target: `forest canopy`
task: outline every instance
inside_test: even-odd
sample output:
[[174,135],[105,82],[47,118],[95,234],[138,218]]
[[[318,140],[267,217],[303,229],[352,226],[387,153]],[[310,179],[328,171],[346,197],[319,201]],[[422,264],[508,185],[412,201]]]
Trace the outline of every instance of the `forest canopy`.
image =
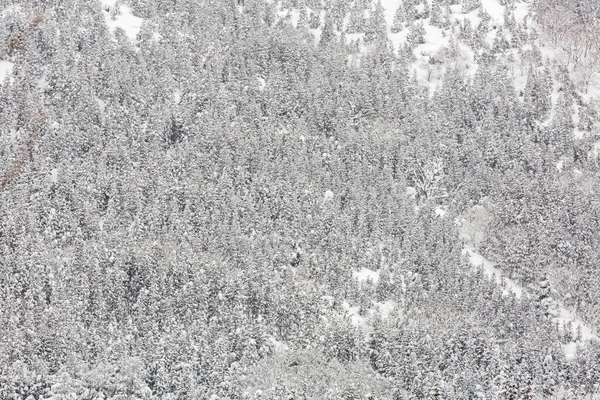
[[[559,32],[548,7],[509,0],[353,1],[337,0],[229,1],[201,0],[100,2],[96,0],[34,1],[0,0],[0,43],[7,47],[0,55],[0,293],[0,398],[13,399],[573,399],[600,396],[599,340],[584,340],[583,324],[557,323],[556,307],[573,310],[594,333],[599,323],[600,215],[594,68],[599,52],[590,36],[597,25],[593,1],[557,2],[573,16],[573,25]],[[494,262],[524,294],[520,296],[486,277],[484,269],[473,266],[466,251],[467,226],[471,248]]]

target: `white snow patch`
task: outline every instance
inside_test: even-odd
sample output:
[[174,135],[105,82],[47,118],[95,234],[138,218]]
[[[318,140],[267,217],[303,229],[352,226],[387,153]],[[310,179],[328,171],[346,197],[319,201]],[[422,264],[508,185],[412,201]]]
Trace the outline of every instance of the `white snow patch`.
[[[581,337],[579,338],[581,342],[592,340],[599,340],[598,336],[594,334],[593,329],[574,313],[559,304],[558,307],[557,314],[553,319],[553,321],[563,326],[570,322],[572,329],[572,334],[575,336],[580,329],[581,331]],[[564,347],[566,357],[570,359],[576,356],[576,341],[572,341]]]
[[481,2],[483,7],[488,13],[491,17],[491,23],[499,24],[503,25],[504,19],[504,11],[505,7],[500,4],[497,0],[482,0]]
[[38,87],[42,90],[44,90],[48,88],[49,87],[49,83],[45,74],[44,73],[37,81]]
[[173,93],[173,99],[176,104],[179,104],[181,101],[182,96],[183,92],[179,89],[175,89]]
[[517,92],[524,91],[526,86],[527,81],[527,77],[526,72],[524,68],[521,68],[521,64],[517,63],[510,66],[512,67],[510,68],[514,68],[513,76],[513,82],[515,89]]
[[345,317],[350,319],[353,326],[360,329],[366,336],[368,338],[372,331],[372,324],[371,320],[376,314],[380,315],[382,319],[389,317],[397,307],[397,303],[393,300],[389,300],[382,302],[372,302],[373,306],[366,311],[366,316],[360,315],[360,306],[351,306],[346,300],[342,302],[342,307]]
[[388,27],[392,26],[395,13],[398,8],[401,3],[402,5],[402,0],[382,0],[381,2],[382,6],[384,9],[384,16]]
[[437,206],[435,209],[435,214],[440,217],[442,218],[447,214],[447,210],[446,207],[441,206]]
[[141,28],[141,26],[144,20],[142,18],[134,16],[131,8],[123,3],[119,7],[119,13],[113,17],[111,17],[111,11],[114,10],[116,1],[112,0],[101,0],[103,6],[103,10],[105,15],[105,19],[110,31],[113,32],[118,27],[124,30],[128,38],[133,42],[137,42],[137,36]]
[[14,64],[12,62],[4,61],[0,60],[0,84],[2,84],[6,78],[12,76]]
[[598,141],[594,143],[591,150],[588,155],[588,157],[595,159],[597,159],[600,155],[600,141]]
[[568,360],[572,359],[576,356],[577,344],[578,343],[571,341],[573,342],[570,342],[564,346],[565,356]]
[[287,344],[283,342],[276,339],[275,338],[274,336],[269,336],[269,340],[273,346],[275,350],[275,352],[283,352],[289,350],[289,348]]
[[594,329],[590,326],[574,312],[565,308],[561,303],[552,299],[551,315],[553,315],[552,321],[558,324],[564,328],[570,323],[571,333],[573,340],[568,343],[564,346],[565,354],[567,359],[573,359],[576,355],[577,345],[585,343],[586,341],[595,340],[600,340],[600,338],[594,333]]
[[293,27],[295,28],[297,27],[300,16],[300,10],[294,9],[292,10],[290,10],[289,14]]
[[20,13],[23,11],[22,10],[21,6],[17,4],[13,4],[6,7],[2,10],[2,15],[5,16],[8,14],[15,13]]
[[514,13],[516,21],[522,22],[529,13],[529,5],[525,2],[517,2],[519,3],[515,3]]
[[472,26],[475,27],[481,22],[481,18],[479,16],[479,9],[476,9],[468,13],[463,13],[461,4],[454,4],[449,7],[450,12],[448,16],[450,23],[460,22],[462,23],[468,20],[470,21]]
[[266,87],[266,83],[265,79],[261,77],[257,77],[256,79],[257,79],[258,88],[260,91],[264,91],[265,87]]
[[381,314],[382,318],[386,318],[393,312],[396,307],[396,303],[392,300],[388,300],[384,302],[379,302],[375,303],[375,305],[380,314]]
[[99,109],[101,113],[104,113],[106,108],[106,102],[99,98],[96,98]]
[[362,267],[358,272],[356,271],[353,272],[353,277],[362,283],[362,282],[366,282],[370,279],[375,285],[378,282],[379,278],[379,271],[374,271],[365,267]]
[[565,169],[565,167],[570,165],[570,161],[569,157],[563,156],[561,156],[555,166],[558,171],[561,172]]
[[346,301],[342,302],[342,307],[345,312],[346,316],[350,316],[351,322],[355,327],[364,329],[368,329],[368,325],[365,317],[359,315],[359,311],[360,307],[358,306],[352,306]]
[[490,261],[474,250],[473,245],[469,243],[464,245],[463,254],[467,255],[471,264],[477,267],[481,267],[483,270],[486,277],[499,285],[503,285],[503,294],[507,295],[513,292],[518,299],[523,295],[523,287],[507,277],[504,277],[502,271],[496,267],[494,263]]
[[58,181],[58,170],[59,169],[55,168],[50,171],[50,181],[53,183],[57,183]]
[[333,201],[334,195],[334,193],[330,190],[326,190],[324,194],[323,202],[328,202]]

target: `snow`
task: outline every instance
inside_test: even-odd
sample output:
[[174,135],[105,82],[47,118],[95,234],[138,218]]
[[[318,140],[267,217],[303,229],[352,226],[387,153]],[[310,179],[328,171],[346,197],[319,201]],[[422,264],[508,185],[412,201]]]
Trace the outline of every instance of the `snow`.
[[[505,276],[501,270],[495,264],[478,253],[473,244],[472,238],[482,233],[475,231],[484,229],[485,224],[467,223],[464,219],[460,225],[460,236],[464,241],[463,254],[467,255],[471,264],[475,267],[482,268],[485,276],[500,286],[502,286],[503,295],[513,294],[520,299],[523,295],[532,296],[520,284]],[[549,313],[553,316],[552,321],[564,326],[569,322],[571,323],[573,335],[581,328],[581,342],[592,340],[599,340],[599,337],[595,334],[590,326],[572,311],[568,310],[562,303],[554,299],[550,298],[547,302],[549,307]],[[572,341],[564,346],[565,355],[567,359],[571,359],[576,356],[577,342]],[[482,206],[475,206],[473,211],[477,212],[477,216],[482,216]]]
[[300,18],[300,11],[298,10],[291,10],[289,14],[290,16],[291,22],[294,27],[297,27],[298,22]]
[[127,37],[133,42],[137,42],[137,35],[140,31],[143,20],[142,18],[134,16],[131,8],[123,3],[119,7],[119,12],[113,19],[110,15],[115,6],[116,1],[110,0],[101,0],[106,22],[111,32],[113,32],[118,27],[124,30]]
[[413,67],[413,71],[416,75],[418,80],[429,85],[430,91],[430,96],[435,91],[438,81],[442,74],[443,70],[439,65],[432,65],[429,61],[431,56],[435,55],[448,45],[450,38],[449,36],[444,37],[444,31],[430,25],[424,24],[425,34],[425,43],[416,46],[413,52],[417,60]]
[[555,164],[556,169],[560,172],[562,172],[565,168],[567,166],[571,164],[570,162],[570,158],[566,156],[562,156],[558,159],[560,160]]
[[266,83],[265,79],[261,77],[257,77],[256,80],[257,80],[258,88],[260,91],[264,91],[265,87],[266,87]]
[[376,302],[375,305],[377,309],[381,315],[384,319],[388,317],[394,310],[396,307],[396,302],[392,300],[388,300],[384,302]]
[[496,267],[494,263],[490,261],[474,250],[473,245],[469,243],[466,243],[463,249],[463,254],[467,255],[471,264],[476,267],[481,267],[483,270],[485,275],[489,280],[493,280],[497,284],[503,286],[503,295],[508,295],[513,292],[517,298],[521,298],[524,290],[523,287],[512,280],[504,276],[501,270]]
[[59,169],[55,168],[50,171],[50,178],[51,182],[56,183],[58,182],[58,170]]
[[483,8],[487,11],[491,18],[491,23],[496,24],[503,25],[504,19],[504,13],[505,7],[500,4],[497,0],[481,0]]
[[284,352],[288,350],[289,350],[289,348],[287,344],[283,342],[278,340],[273,336],[269,336],[268,340],[270,341],[273,346],[275,350],[275,352]]
[[[583,342],[591,340],[599,340],[598,336],[594,334],[592,328],[573,312],[568,310],[563,306],[559,305],[557,314],[553,319],[554,322],[558,323],[562,326],[566,325],[569,321],[571,323],[573,335],[575,335],[580,328],[581,330],[581,341]],[[576,348],[577,342],[571,340],[564,348],[567,359],[573,359],[576,355]]]
[[0,84],[2,84],[6,78],[11,76],[13,71],[14,64],[10,62],[0,60]]
[[380,315],[382,319],[387,318],[395,310],[397,305],[395,301],[391,300],[389,300],[382,302],[373,302],[373,307],[368,309],[365,316],[360,315],[360,306],[352,306],[346,301],[342,301],[342,308],[344,311],[346,317],[349,318],[353,326],[360,329],[368,336],[370,333],[372,328],[371,319],[376,315]]
[[334,193],[330,190],[326,190],[324,194],[323,202],[330,202],[332,201],[334,197]]
[[565,356],[568,359],[572,359],[576,356],[577,344],[576,342],[572,341],[564,346]]
[[362,283],[368,281],[369,279],[375,284],[378,282],[379,278],[379,271],[374,271],[370,269],[363,267],[357,272],[355,270],[353,273],[353,277]]
[[7,14],[14,13],[18,13],[22,12],[22,10],[21,6],[17,4],[13,4],[6,7],[2,10],[2,16],[6,16]]
[[426,34],[425,35],[425,43],[417,46],[418,51],[422,54],[430,55],[437,52],[448,44],[449,40],[448,36],[444,37],[442,29],[426,24],[424,26]]
[[[446,65],[429,64],[429,58],[437,53],[448,45],[450,38],[456,34],[456,28],[453,23],[451,27],[443,29],[431,26],[428,19],[419,20],[424,24],[425,32],[425,43],[417,46],[413,49],[417,61],[411,67],[412,71],[420,82],[428,85],[431,95],[436,91],[440,77],[445,73]],[[463,13],[461,3],[449,6],[450,15],[447,16],[452,23],[468,19],[474,28],[482,21],[481,12],[485,11],[490,17],[490,25],[496,27],[503,27],[506,7],[501,4],[500,0],[481,0],[482,6],[468,13]],[[402,4],[402,0],[381,0],[384,11],[384,16],[388,25],[388,36],[394,50],[404,45],[409,31],[408,27],[397,33],[390,32],[396,10]],[[522,90],[526,83],[526,69],[522,67],[522,52],[515,48],[504,51],[505,63],[509,66],[513,76],[515,90]],[[570,73],[572,80],[578,84],[581,94],[585,101],[591,104],[598,103],[594,106],[600,110],[600,73],[592,77],[589,87],[584,88],[580,70],[573,71],[571,66]],[[568,65],[568,58],[565,52],[560,47],[549,45],[547,40],[536,40],[544,59],[548,59],[553,64]],[[473,49],[459,41],[458,45],[462,53],[458,63],[465,72],[465,78],[473,78],[478,66],[474,61],[474,54]],[[527,19],[530,29],[536,26],[531,14],[531,1],[517,0],[511,9],[518,24]],[[348,56],[350,62],[356,63],[360,61],[361,55],[369,49],[363,45],[359,54],[352,54]],[[486,36],[486,41],[491,47],[499,29],[491,29]],[[346,34],[348,42],[354,41],[363,37],[362,33]],[[311,29],[317,44],[321,33],[320,29]],[[293,23],[299,11],[295,9],[290,11]],[[504,32],[508,40],[512,39],[510,33],[506,28]],[[539,29],[539,33],[543,36],[543,32]]]
[[[511,66],[514,68],[513,73],[513,82],[515,89],[517,92],[524,91],[526,84],[527,80],[527,76],[525,68],[522,68],[520,64],[516,62],[516,65]],[[516,56],[515,59],[517,59]]]
[[40,77],[37,81],[38,86],[42,91],[50,87],[49,83],[45,74],[44,75]]
[[175,89],[173,93],[173,99],[175,104],[179,104],[181,101],[181,100],[183,93],[180,89]]
[[342,308],[345,312],[346,316],[350,317],[352,325],[358,328],[368,329],[368,325],[365,317],[359,315],[360,306],[351,306],[346,300],[342,304]]
[[394,15],[397,9],[402,2],[402,0],[382,0],[381,3],[384,9],[384,16],[387,23],[388,27],[391,27],[393,23]]
[[469,20],[474,28],[482,21],[479,15],[479,11],[477,10],[472,11],[466,14],[462,13],[462,5],[454,5],[452,9],[454,10],[450,17],[451,20],[456,21],[464,22],[465,20]]
[[600,141],[596,141],[593,145],[592,148],[593,149],[589,152],[588,157],[590,157],[596,159],[600,156]]
[[106,106],[106,102],[99,98],[96,98],[99,109],[102,114],[105,112]]
[[437,206],[435,209],[435,214],[441,218],[442,218],[447,214],[447,210],[445,207],[441,206]]
[[529,12],[529,7],[527,3],[525,2],[517,2],[519,3],[515,3],[514,13],[516,21],[523,21],[528,14]]

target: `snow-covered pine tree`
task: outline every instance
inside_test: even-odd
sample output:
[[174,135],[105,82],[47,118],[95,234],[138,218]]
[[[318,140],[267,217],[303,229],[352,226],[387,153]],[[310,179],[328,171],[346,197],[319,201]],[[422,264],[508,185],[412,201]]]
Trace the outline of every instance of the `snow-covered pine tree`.
[[406,15],[405,17],[404,9],[402,4],[400,4],[396,10],[394,15],[393,22],[391,28],[391,32],[393,33],[397,33],[403,30],[404,28],[404,24],[406,20]]

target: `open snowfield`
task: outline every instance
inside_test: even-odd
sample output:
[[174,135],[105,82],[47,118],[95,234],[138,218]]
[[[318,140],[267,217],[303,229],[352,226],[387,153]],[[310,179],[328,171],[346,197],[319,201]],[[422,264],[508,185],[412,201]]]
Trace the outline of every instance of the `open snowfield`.
[[106,23],[112,33],[117,28],[123,29],[127,37],[133,42],[137,42],[137,35],[140,30],[144,19],[134,16],[131,7],[125,4],[120,4],[117,11],[115,7],[117,2],[113,0],[101,0],[105,17]]

